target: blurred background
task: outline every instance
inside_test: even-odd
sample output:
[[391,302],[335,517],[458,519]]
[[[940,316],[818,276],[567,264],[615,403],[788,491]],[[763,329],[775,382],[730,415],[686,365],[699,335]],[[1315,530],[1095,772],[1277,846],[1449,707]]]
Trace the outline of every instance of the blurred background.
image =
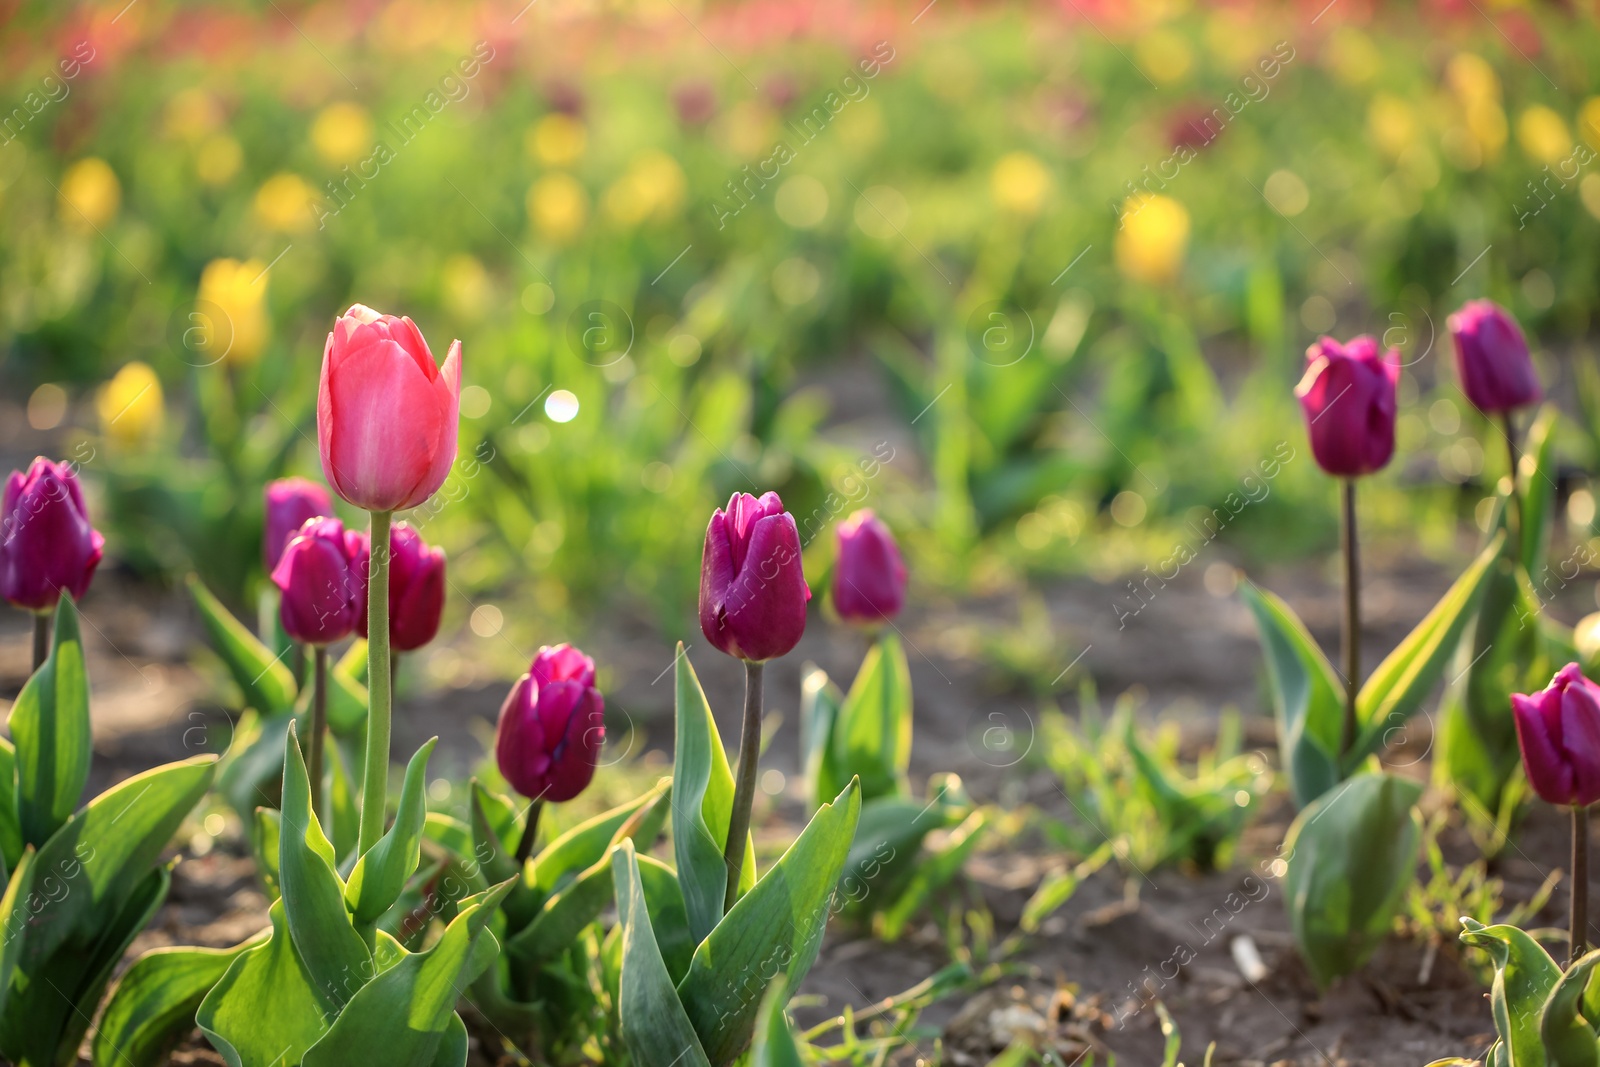
[[[117,570],[159,589],[194,571],[243,611],[259,586],[261,486],[289,472],[318,476],[314,407],[323,340],[335,314],[354,301],[415,318],[438,356],[455,336],[464,342],[461,457],[439,498],[410,518],[451,555],[450,633],[509,638],[475,645],[508,678],[550,633],[582,640],[599,628],[684,637],[691,628],[704,518],[733,492],[776,488],[800,521],[814,586],[828,568],[833,521],[870,505],[898,531],[923,598],[1010,598],[1008,640],[952,627],[945,652],[989,649],[1014,676],[1048,682],[1086,641],[1064,642],[1031,590],[1052,576],[1096,581],[1095,625],[1118,629],[1181,554],[1262,565],[1322,556],[1336,543],[1332,487],[1310,461],[1292,391],[1314,337],[1376,333],[1405,353],[1398,462],[1364,489],[1370,537],[1420,559],[1458,563],[1476,535],[1471,505],[1505,464],[1450,371],[1446,315],[1482,295],[1508,305],[1532,334],[1548,394],[1564,408],[1562,518],[1578,540],[1593,535],[1600,387],[1591,334],[1600,268],[1600,31],[1589,5],[1497,2],[1227,2],[898,3],[505,1],[0,3],[0,453],[16,467],[40,450],[79,463]],[[448,640],[424,656],[429,679],[448,685],[472,670]],[[1235,577],[1201,561],[1206,589],[1226,596]]]

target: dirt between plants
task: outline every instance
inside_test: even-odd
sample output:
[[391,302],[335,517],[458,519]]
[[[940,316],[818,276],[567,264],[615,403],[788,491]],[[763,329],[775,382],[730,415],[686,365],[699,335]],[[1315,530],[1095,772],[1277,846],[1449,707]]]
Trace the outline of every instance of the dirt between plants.
[[[1437,947],[1391,940],[1364,971],[1320,997],[1293,952],[1279,882],[1258,875],[1280,844],[1293,812],[1279,793],[1247,833],[1234,870],[1197,877],[1177,870],[1099,872],[1011,958],[1008,976],[986,990],[927,1010],[901,1063],[932,1059],[936,1032],[949,1065],[984,1064],[1012,1041],[1026,1040],[1064,1066],[1087,1061],[1159,1064],[1163,1041],[1150,993],[1167,1005],[1183,1037],[1183,1061],[1196,1066],[1213,1040],[1216,1064],[1419,1066],[1444,1055],[1482,1055],[1493,1031],[1487,1000],[1449,938]],[[1077,579],[1042,586],[1052,641],[1034,687],[1072,713],[1079,677],[1091,674],[1105,698],[1136,687],[1145,711],[1179,718],[1188,748],[1207,742],[1220,708],[1232,704],[1245,714],[1247,744],[1270,751],[1273,737],[1253,626],[1244,607],[1200,560],[1119,629],[1120,585]],[[1040,694],[973,655],[973,637],[1017,629],[1018,600],[1000,597],[915,603],[902,622],[917,697],[912,779],[919,784],[935,771],[958,771],[975,797],[1013,811],[1026,804],[1062,818],[1072,809],[1050,774],[1018,756],[1032,743]],[[227,720],[187,658],[203,638],[183,596],[133,584],[110,571],[86,599],[84,636],[94,691],[95,791],[157,763],[217,749]],[[169,900],[132,951],[170,944],[233,945],[265,925],[265,903],[242,839],[198,837],[184,848]],[[926,919],[892,945],[836,925],[801,992],[821,1003],[799,1011],[807,1023],[903,991],[949,962],[944,934]],[[641,629],[589,637],[584,645],[611,669],[607,725],[638,752],[665,761],[671,734],[671,686],[658,675],[672,661],[667,640]],[[801,664],[816,660],[846,684],[862,654],[859,640],[818,622],[795,653],[768,668],[769,701],[783,719],[763,763],[786,774],[790,787],[764,811],[761,837],[776,847],[806,816],[798,792],[795,712]],[[400,694],[394,750],[403,753],[438,732],[437,773],[457,775],[479,758],[506,684],[498,680],[452,690]],[[1043,875],[1067,861],[1026,832],[971,859],[963,885],[939,905],[992,913],[996,943],[1015,931],[1024,902]],[[1368,669],[1425,613],[1452,578],[1440,565],[1375,554],[1368,564]],[[1536,810],[1496,868],[1510,901],[1527,899],[1564,856],[1563,827],[1553,815]],[[1338,590],[1307,568],[1255,576],[1288,599],[1328,648],[1337,641]],[[695,662],[727,739],[735,736],[741,682],[737,665],[701,646]],[[0,620],[0,708],[9,704],[27,675],[29,647],[26,619],[7,611]],[[1425,775],[1431,723],[1420,716],[1396,762]],[[1569,621],[1590,609],[1591,582],[1571,588],[1552,610]],[[1247,980],[1232,953],[1242,937],[1257,949],[1265,972]],[[475,1036],[474,1063],[512,1063],[481,1033]],[[220,1063],[197,1039],[175,1054],[175,1063]],[[1464,833],[1446,839],[1453,863],[1473,857]],[[1542,920],[1558,926],[1567,895],[1559,887]],[[471,637],[450,639],[468,656]]]

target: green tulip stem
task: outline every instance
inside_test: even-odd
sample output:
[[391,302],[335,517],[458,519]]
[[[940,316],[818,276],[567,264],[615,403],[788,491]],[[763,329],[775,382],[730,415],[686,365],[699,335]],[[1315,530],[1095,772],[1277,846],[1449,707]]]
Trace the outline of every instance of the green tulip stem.
[[1360,651],[1360,607],[1359,552],[1356,513],[1356,483],[1354,478],[1345,478],[1342,484],[1342,547],[1344,563],[1344,609],[1342,623],[1342,643],[1345,690],[1345,709],[1340,748],[1341,755],[1347,753],[1354,742],[1357,730],[1356,706],[1360,683],[1361,656]]
[[757,776],[761,732],[764,662],[746,660],[746,692],[744,714],[741,732],[738,772],[724,856],[727,872],[724,912],[730,911],[736,900],[740,875],[744,861]]
[[312,720],[309,741],[308,774],[311,785],[311,804],[313,815],[320,820],[323,806],[323,772],[326,723],[328,651],[325,645],[317,645],[313,647],[314,683],[312,706]]
[[50,650],[51,636],[51,620],[50,615],[44,612],[36,612],[34,618],[32,656],[32,664],[33,672],[37,672],[47,659]]
[[543,798],[532,800],[516,851],[516,860],[519,868],[523,867],[531,856],[536,842],[538,828],[544,804]]
[[1502,426],[1507,452],[1510,492],[1509,490],[1510,529],[1513,536],[1507,547],[1520,538],[1522,522],[1522,504],[1518,483],[1519,453],[1514,416],[1510,410],[1502,413]]
[[392,696],[391,688],[389,617],[389,581],[391,512],[373,511],[371,515],[368,597],[368,670],[369,704],[358,849],[358,855],[364,855],[381,837],[384,830],[391,735]]
[[1589,879],[1588,845],[1589,829],[1588,808],[1584,806],[1574,805],[1572,811],[1570,942],[1570,960],[1574,963],[1585,954],[1587,946],[1587,922]]

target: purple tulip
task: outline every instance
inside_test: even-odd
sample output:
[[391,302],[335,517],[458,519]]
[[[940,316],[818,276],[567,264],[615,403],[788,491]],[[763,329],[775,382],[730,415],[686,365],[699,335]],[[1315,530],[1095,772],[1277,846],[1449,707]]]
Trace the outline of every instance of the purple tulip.
[[[445,555],[442,549],[428,546],[415,528],[404,522],[392,524],[390,538],[390,636],[392,649],[397,652],[413,651],[430,643],[438,633],[445,599]],[[367,533],[358,534],[360,549],[355,565],[359,592],[359,614],[356,631],[365,639],[368,635],[367,599],[370,559],[370,542]]]
[[1463,391],[1471,403],[1486,414],[1500,413],[1537,402],[1543,394],[1523,332],[1509,313],[1490,300],[1469,301],[1447,320],[1454,343],[1457,372]]
[[1549,687],[1533,695],[1514,694],[1511,700],[1525,772],[1536,793],[1544,800],[1555,805],[1586,807],[1600,799],[1600,686],[1584,677],[1578,663],[1569,663],[1556,674]]
[[839,616],[848,622],[875,625],[893,618],[903,607],[907,582],[907,571],[891,531],[869,508],[853,514],[838,526],[836,531],[838,551],[833,574],[833,604]]
[[791,651],[804,633],[810,591],[804,579],[797,525],[774,491],[759,497],[738,493],[732,495],[726,510],[716,510],[709,523],[704,546],[699,604],[700,624],[705,637],[722,652],[747,661],[766,661]]
[[502,775],[516,791],[527,798],[560,802],[570,800],[580,794],[591,782],[604,738],[604,699],[594,686],[594,662],[570,644],[541,648],[528,673],[520,678],[503,704],[497,728],[496,759]]
[[103,554],[104,537],[91,526],[81,488],[70,465],[36,457],[26,474],[14,470],[6,482],[0,514],[0,596],[15,606],[36,612],[53,611],[64,591],[78,601],[85,594]]
[[265,489],[265,517],[263,539],[263,554],[266,572],[270,574],[277,566],[287,543],[309,519],[336,515],[331,495],[324,487],[305,478],[293,477],[270,482]]
[[359,583],[356,577],[355,561],[361,550],[359,535],[345,530],[338,518],[324,517],[309,520],[288,543],[270,577],[281,592],[280,618],[285,632],[296,641],[324,647],[353,634],[360,613]]
[[1295,391],[1306,417],[1312,452],[1318,464],[1329,474],[1347,478],[1368,474],[1383,468],[1393,455],[1395,441],[1396,387],[1400,373],[1398,351],[1392,348],[1380,355],[1378,341],[1366,334],[1343,344],[1324,336],[1307,350],[1307,369]]

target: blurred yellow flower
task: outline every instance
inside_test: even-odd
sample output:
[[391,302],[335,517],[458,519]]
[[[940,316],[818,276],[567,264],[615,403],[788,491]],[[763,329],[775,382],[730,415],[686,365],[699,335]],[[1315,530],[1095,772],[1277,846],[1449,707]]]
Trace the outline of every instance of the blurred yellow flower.
[[1542,105],[1533,105],[1524,110],[1518,118],[1516,132],[1519,145],[1526,154],[1536,161],[1548,165],[1559,163],[1572,152],[1573,144],[1566,123],[1559,114],[1550,108]]
[[279,172],[262,184],[254,197],[254,210],[258,220],[271,229],[286,233],[302,233],[311,229],[317,221],[313,208],[315,193],[309,184],[298,175],[291,172]]
[[1153,284],[1168,282],[1178,275],[1186,251],[1190,229],[1190,219],[1187,210],[1176,200],[1160,195],[1142,195],[1129,198],[1123,205],[1121,227],[1115,237],[1114,256],[1118,268],[1132,280]]
[[349,101],[340,101],[328,105],[319,112],[313,123],[310,134],[313,146],[320,157],[331,166],[338,167],[355,163],[364,158],[373,145],[373,124],[367,111],[359,105]]
[[1004,211],[1021,216],[1031,217],[1039,213],[1051,189],[1052,181],[1049,171],[1037,158],[1027,152],[1013,151],[1000,158],[991,172],[991,188],[995,201]]
[[635,225],[651,217],[661,222],[676,216],[682,205],[686,190],[686,180],[681,169],[673,157],[659,150],[648,150],[633,158],[626,173],[608,188],[604,197],[603,206],[610,217],[625,226]]
[[179,140],[196,141],[218,130],[223,125],[224,115],[222,104],[207,90],[196,85],[176,92],[169,100],[164,111],[163,127],[167,136]]
[[[242,261],[225,258],[211,261],[202,271],[197,297],[197,312],[210,327],[205,344],[226,345],[220,352],[210,351],[210,356],[236,366],[252,364],[263,349],[269,330],[264,304],[268,280],[265,276],[266,265],[257,259]],[[223,321],[210,321],[219,314]]]
[[1600,95],[1588,99],[1580,111],[1578,120],[1579,132],[1584,139],[1592,147],[1600,149]]
[[534,159],[546,167],[565,167],[576,163],[586,151],[587,131],[581,120],[562,112],[554,112],[543,117],[527,134],[527,149]]
[[1382,60],[1370,38],[1358,29],[1347,25],[1338,27],[1332,35],[1327,55],[1328,64],[1337,79],[1346,85],[1357,86],[1371,81],[1381,70]]
[[1471,150],[1454,152],[1459,161],[1472,168],[1497,159],[1507,139],[1508,125],[1501,103],[1501,85],[1495,70],[1485,59],[1473,53],[1463,52],[1453,56],[1446,67],[1446,81],[1461,106],[1466,133],[1472,143]]
[[120,202],[120,185],[115,173],[105,161],[96,157],[87,157],[72,165],[63,176],[60,186],[60,214],[64,223],[78,229],[94,229],[107,223],[116,215]]
[[118,445],[131,447],[147,442],[159,428],[164,420],[164,406],[161,385],[152,368],[144,362],[135,361],[125,364],[100,391],[96,400],[97,413],[105,436]]
[[541,178],[531,186],[527,198],[527,208],[530,219],[541,236],[555,243],[566,243],[580,232],[588,215],[588,196],[582,185],[569,175],[562,173],[554,173]]
[[224,185],[236,175],[243,162],[242,150],[238,142],[228,134],[219,134],[207,138],[198,148],[195,160],[196,173],[203,183],[213,186]]
[[1138,65],[1150,79],[1160,84],[1172,84],[1180,81],[1187,75],[1193,64],[1192,49],[1186,40],[1171,30],[1157,29],[1140,35],[1135,50]]
[[1414,143],[1418,135],[1418,122],[1410,105],[1398,97],[1387,93],[1380,93],[1371,100],[1368,111],[1368,127],[1370,136],[1380,149],[1391,158],[1398,158]]
[[441,286],[443,302],[452,313],[464,319],[472,320],[481,317],[488,304],[489,295],[489,275],[479,260],[469,254],[456,254],[448,257],[443,264],[441,275]]
[[1462,52],[1451,58],[1446,69],[1446,79],[1458,99],[1465,105],[1487,102],[1499,103],[1501,90],[1498,77],[1492,66],[1480,56],[1469,52]]

